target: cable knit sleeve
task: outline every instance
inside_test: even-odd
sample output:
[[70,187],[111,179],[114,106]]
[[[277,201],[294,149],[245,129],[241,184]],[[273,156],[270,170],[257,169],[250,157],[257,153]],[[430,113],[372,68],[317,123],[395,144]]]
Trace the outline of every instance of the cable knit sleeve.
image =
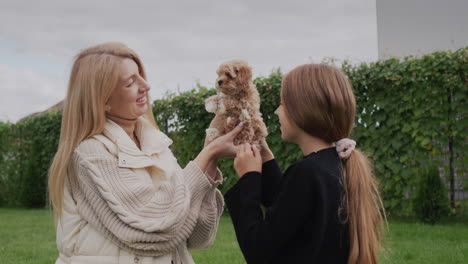
[[224,206],[224,199],[221,193],[215,186],[219,185],[222,182],[223,176],[220,170],[217,169],[215,180],[210,180],[213,179],[209,176],[210,181],[214,186],[212,190],[207,193],[203,200],[198,220],[194,230],[190,236],[188,240],[188,249],[206,249],[213,244],[216,237],[217,229],[219,224],[219,220],[222,214]]
[[117,159],[110,154],[101,144],[91,142],[82,144],[74,153],[69,183],[79,212],[88,222],[121,247],[138,255],[147,256],[163,255],[173,251],[176,247],[186,242],[196,229],[197,233],[193,240],[197,246],[197,238],[212,237],[219,218],[214,217],[222,208],[214,186],[194,162],[190,162],[187,166],[161,185],[156,192],[155,186],[141,181],[131,169],[119,167]]

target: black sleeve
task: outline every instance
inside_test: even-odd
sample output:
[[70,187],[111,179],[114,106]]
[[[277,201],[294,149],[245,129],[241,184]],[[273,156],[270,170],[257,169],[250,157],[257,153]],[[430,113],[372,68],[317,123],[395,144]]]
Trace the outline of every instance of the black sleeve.
[[261,197],[261,174],[257,172],[250,172],[243,176],[233,188],[226,193],[225,197],[225,201],[230,212],[239,245],[248,264],[268,262],[273,255],[273,252],[280,252],[287,244],[307,223],[312,222],[316,224],[313,228],[317,230],[317,240],[322,240],[326,222],[309,219],[313,216],[310,212],[314,210],[314,197],[313,193],[317,190],[312,189],[313,184],[304,181],[311,178],[310,172],[306,173],[302,172],[296,173],[290,171],[283,181],[276,201],[268,210],[264,219],[260,205]]
[[261,199],[262,204],[267,207],[271,206],[276,196],[277,191],[282,175],[281,170],[276,160],[272,158],[272,160],[266,162],[262,165],[261,186],[262,186]]

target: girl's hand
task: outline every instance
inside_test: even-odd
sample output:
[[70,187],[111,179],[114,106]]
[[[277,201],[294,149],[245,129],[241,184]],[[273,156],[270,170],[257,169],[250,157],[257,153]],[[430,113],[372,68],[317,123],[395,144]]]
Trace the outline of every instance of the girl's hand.
[[264,138],[261,142],[262,149],[261,151],[262,163],[264,163],[275,158],[273,154],[269,148],[269,147],[265,139]]
[[245,144],[240,145],[238,149],[236,157],[234,161],[234,167],[237,173],[240,177],[244,176],[247,172],[253,172],[251,171],[261,172],[262,164],[262,158],[260,152],[258,148],[248,143],[243,143]]

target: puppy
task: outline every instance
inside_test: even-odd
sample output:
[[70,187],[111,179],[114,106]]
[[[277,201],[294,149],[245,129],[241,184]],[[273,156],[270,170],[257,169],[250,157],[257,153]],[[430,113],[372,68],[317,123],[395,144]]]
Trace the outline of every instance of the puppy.
[[215,119],[214,128],[207,129],[207,139],[210,141],[233,130],[242,121],[244,125],[242,131],[234,138],[234,144],[237,145],[247,142],[255,145],[261,148],[261,142],[268,134],[267,129],[263,121],[260,109],[260,98],[257,90],[252,80],[252,69],[245,61],[236,60],[221,64],[217,70],[216,88],[220,93],[210,97],[205,100],[205,107],[207,111],[216,114]]

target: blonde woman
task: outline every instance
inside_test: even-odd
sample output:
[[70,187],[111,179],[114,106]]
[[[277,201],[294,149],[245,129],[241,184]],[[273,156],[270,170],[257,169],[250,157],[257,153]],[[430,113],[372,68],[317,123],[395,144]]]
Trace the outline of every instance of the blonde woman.
[[158,129],[154,119],[148,94],[149,87],[141,60],[134,51],[120,43],[107,43],[86,49],[77,55],[72,68],[67,95],[64,106],[59,147],[50,169],[49,186],[50,197],[56,218],[57,242],[59,257],[56,262],[61,264],[86,263],[129,263],[188,264],[194,262],[188,250],[207,248],[213,243],[223,206],[223,199],[216,187],[222,180],[222,176],[215,163],[219,157],[234,157],[236,150],[232,142],[241,125],[232,132],[206,145],[196,158],[182,170],[169,148],[172,141]]
[[[382,208],[376,180],[372,172],[371,165],[365,155],[355,148],[356,142],[349,139],[355,119],[355,99],[351,86],[346,77],[340,70],[330,66],[309,64],[296,67],[284,77],[281,90],[281,104],[275,112],[278,116],[283,140],[297,144],[302,149],[303,159],[291,165],[283,174],[266,143],[262,151],[249,145],[242,145],[233,164],[241,180],[224,196],[232,218],[239,244],[248,263],[298,263],[371,264],[378,263],[378,256],[381,240]],[[260,205],[268,207],[264,217]]]

